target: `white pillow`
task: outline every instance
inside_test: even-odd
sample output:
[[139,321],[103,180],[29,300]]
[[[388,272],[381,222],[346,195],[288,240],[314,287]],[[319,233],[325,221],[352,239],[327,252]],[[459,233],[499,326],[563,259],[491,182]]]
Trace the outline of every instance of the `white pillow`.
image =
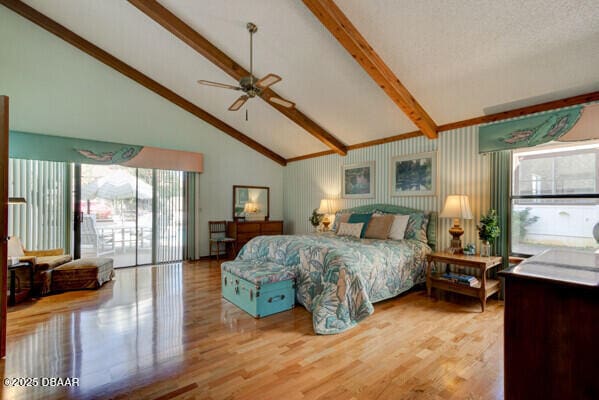
[[340,236],[349,236],[353,237],[360,238],[362,229],[364,224],[365,223],[340,223],[339,230],[337,231],[337,235]]
[[404,239],[404,237],[408,222],[409,218],[409,215],[395,215],[395,217],[389,233],[388,238],[394,240],[400,240]]

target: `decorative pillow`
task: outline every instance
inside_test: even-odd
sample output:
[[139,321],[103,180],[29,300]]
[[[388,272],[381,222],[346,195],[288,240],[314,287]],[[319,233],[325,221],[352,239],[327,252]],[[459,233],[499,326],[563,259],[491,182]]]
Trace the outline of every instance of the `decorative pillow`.
[[394,240],[400,240],[404,239],[406,233],[406,229],[410,216],[408,215],[401,215],[393,215],[394,219],[387,238]]
[[339,229],[341,223],[347,223],[351,215],[351,213],[337,213],[335,217],[333,229],[336,233]]
[[362,231],[360,235],[361,238],[364,238],[367,226],[372,216],[372,214],[368,213],[366,214],[351,214],[348,221],[350,223],[363,223],[363,226]]
[[409,214],[409,218],[404,237],[406,239],[413,239],[418,240],[425,243],[428,241],[426,233],[430,216],[430,214],[419,213]]
[[337,233],[338,236],[348,236],[357,238],[361,238],[361,233],[363,229],[364,223],[345,223],[343,222],[339,224],[339,229]]
[[387,239],[395,218],[395,216],[390,214],[383,215],[377,214],[373,215],[369,222],[365,233],[365,237],[368,238],[379,239],[383,240]]

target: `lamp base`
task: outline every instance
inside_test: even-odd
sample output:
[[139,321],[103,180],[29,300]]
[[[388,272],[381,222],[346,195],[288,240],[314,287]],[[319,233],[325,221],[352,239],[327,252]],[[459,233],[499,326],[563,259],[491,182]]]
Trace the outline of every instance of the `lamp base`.
[[460,239],[454,240],[456,239],[452,239],[450,245],[450,251],[454,254],[463,254],[463,250],[462,243]]
[[450,235],[451,233],[452,238],[450,246],[450,249],[453,254],[463,254],[463,250],[462,243],[460,238],[464,232],[463,228],[459,224],[459,220],[454,219],[454,224],[449,230]]
[[322,222],[323,227],[323,231],[327,231],[329,230],[330,220],[328,218],[324,218]]

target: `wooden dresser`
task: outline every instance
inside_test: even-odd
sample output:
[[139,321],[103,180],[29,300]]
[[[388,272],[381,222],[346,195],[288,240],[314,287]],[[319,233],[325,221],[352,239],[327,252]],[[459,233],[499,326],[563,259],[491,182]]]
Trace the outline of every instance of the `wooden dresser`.
[[549,250],[499,274],[505,276],[505,314],[504,343],[505,353],[504,368],[505,388],[505,400],[536,399],[599,399],[599,369],[597,343],[599,335],[599,254],[562,250]]
[[227,236],[236,239],[236,246],[238,252],[248,241],[257,236],[266,235],[278,235],[283,234],[283,221],[270,220],[268,221],[246,221],[242,222],[238,221],[231,221],[227,222]]

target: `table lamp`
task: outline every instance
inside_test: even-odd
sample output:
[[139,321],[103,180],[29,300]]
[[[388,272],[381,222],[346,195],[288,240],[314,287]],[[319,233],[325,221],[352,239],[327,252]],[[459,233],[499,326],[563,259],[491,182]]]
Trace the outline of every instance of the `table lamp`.
[[331,222],[328,216],[334,212],[333,207],[333,201],[329,199],[322,199],[317,213],[324,214],[322,222],[325,231],[328,230],[328,226],[329,226]]
[[460,237],[464,232],[463,228],[460,225],[460,219],[471,219],[473,218],[469,203],[468,197],[465,195],[448,195],[445,201],[444,207],[440,215],[441,218],[453,218],[453,226],[448,230],[452,237],[450,249],[455,253],[461,254],[463,251],[462,245]]
[[19,261],[19,257],[23,257],[24,255],[23,247],[19,238],[15,236],[11,236],[7,243],[7,254],[9,261],[9,265],[15,264]]

